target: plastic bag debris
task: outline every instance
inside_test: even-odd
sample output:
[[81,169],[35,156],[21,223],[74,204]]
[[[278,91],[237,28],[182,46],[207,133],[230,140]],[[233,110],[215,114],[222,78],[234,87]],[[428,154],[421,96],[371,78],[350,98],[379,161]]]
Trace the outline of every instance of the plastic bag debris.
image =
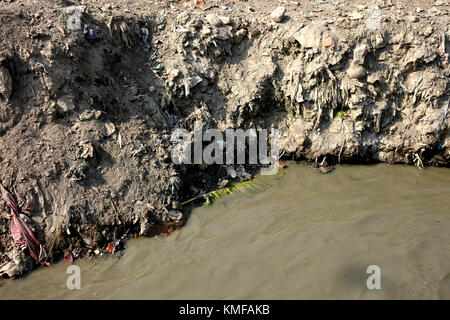
[[43,247],[33,233],[31,229],[28,225],[20,216],[19,209],[15,201],[12,197],[10,193],[0,183],[0,190],[2,197],[6,202],[10,208],[11,218],[11,222],[10,231],[14,241],[18,245],[26,245],[29,249],[30,254],[34,260],[38,261],[42,261],[47,255]]
[[70,264],[73,264],[73,256],[71,252],[67,250],[66,250],[64,254],[64,257],[63,257],[65,261],[66,261]]
[[100,37],[97,32],[93,29],[85,25],[83,31],[86,39],[92,41],[94,41],[100,39]]
[[372,30],[379,30],[381,27],[381,12],[380,8],[376,5],[371,5],[366,9],[366,13],[368,17],[366,21],[366,25],[367,29]]
[[144,49],[144,51],[148,51],[150,49],[150,45],[148,43],[149,35],[149,30],[146,28],[140,28],[141,38],[143,43]]
[[186,77],[188,78],[184,80],[185,91],[185,95],[188,97],[191,91],[190,90],[202,81],[202,78],[197,75],[193,75],[195,76]]
[[164,65],[160,64],[159,64],[156,66],[151,68],[153,72],[158,73],[162,73],[160,72],[164,71]]
[[84,14],[86,6],[78,6],[74,5],[72,6],[66,7],[66,13],[68,14],[68,18],[66,24],[67,29],[73,31],[77,31],[82,29],[81,24],[81,17],[83,12]]

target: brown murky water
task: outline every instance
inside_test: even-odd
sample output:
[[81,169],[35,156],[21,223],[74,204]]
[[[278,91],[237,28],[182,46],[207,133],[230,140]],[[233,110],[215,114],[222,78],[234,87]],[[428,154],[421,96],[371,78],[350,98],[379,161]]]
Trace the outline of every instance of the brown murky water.
[[[66,285],[68,263],[64,261],[50,268],[37,270],[23,279],[0,282],[0,299],[30,298],[37,299],[104,299],[274,299],[331,298],[396,299],[415,298],[450,299],[450,169],[431,168],[421,171],[413,167],[381,165],[369,166],[341,166],[330,175],[318,175],[308,166],[291,164],[285,175],[272,177],[258,177],[272,185],[267,190],[236,200],[232,196],[207,208],[199,208],[194,210],[185,228],[166,238],[135,239],[127,242],[128,248],[122,257],[107,256],[92,260],[86,259],[75,261],[81,268],[81,290],[67,290]],[[381,268],[381,290],[368,290],[366,283],[369,274],[365,271],[370,264]]]

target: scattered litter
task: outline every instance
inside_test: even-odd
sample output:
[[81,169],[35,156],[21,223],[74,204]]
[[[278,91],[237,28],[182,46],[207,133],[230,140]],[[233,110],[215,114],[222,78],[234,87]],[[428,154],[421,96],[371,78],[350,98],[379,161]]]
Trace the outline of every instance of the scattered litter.
[[159,64],[156,66],[151,68],[152,71],[156,73],[160,73],[164,71],[164,65],[160,64]]
[[225,179],[222,180],[221,178],[218,183],[218,187],[220,188],[224,188],[229,184],[229,180]]
[[107,122],[103,125],[105,125],[106,136],[108,137],[115,133],[116,129],[115,130],[115,125],[111,122]]
[[424,168],[424,165],[422,160],[420,156],[416,153],[414,154],[414,158],[413,160],[416,166],[421,170],[425,169]]
[[69,17],[68,17],[66,25],[67,29],[73,31],[77,31],[82,29],[81,24],[81,17],[83,12],[84,14],[86,6],[78,6],[74,5],[72,6],[66,7],[66,13],[67,13]]
[[22,209],[24,211],[29,211],[31,212],[37,210],[39,207],[39,201],[37,201],[33,195],[27,195],[25,204],[24,205]]
[[68,172],[65,177],[75,182],[81,181],[85,179],[86,179],[89,168],[85,161],[77,163],[76,163],[68,169],[70,170]]
[[240,180],[246,180],[251,179],[251,175],[246,171],[243,165],[239,165],[236,170],[236,172]]
[[150,34],[148,29],[146,28],[140,28],[141,37],[143,44],[144,48],[145,49],[143,50],[147,52],[150,48],[151,47],[148,42],[148,41]]
[[122,20],[122,21],[119,22],[114,24],[113,28],[116,34],[118,41],[121,45],[122,48],[131,48],[131,40],[129,36],[130,32],[130,28],[126,22]]
[[181,26],[177,28],[176,27],[175,32],[180,33],[184,33],[188,32],[188,29],[185,28]]
[[68,262],[69,264],[73,264],[73,256],[71,252],[67,250],[66,250],[64,254],[64,260]]
[[122,142],[122,136],[120,132],[118,135],[118,140],[119,146],[122,150],[123,145]]
[[92,144],[87,141],[82,141],[84,142],[80,142],[80,146],[82,150],[81,153],[80,158],[85,159],[93,158],[94,156],[94,148]]
[[363,14],[359,12],[355,11],[353,12],[350,14],[349,13],[349,18],[352,20],[358,20],[363,18]]
[[227,166],[227,175],[231,177],[233,179],[235,179],[237,177],[237,173],[235,169],[231,166]]
[[232,8],[225,6],[219,6],[219,8],[224,10],[231,11],[232,11]]
[[202,78],[197,75],[195,75],[193,76],[188,78],[184,80],[185,91],[185,95],[188,97],[191,91],[190,90],[202,81]]
[[322,44],[324,48],[325,47],[329,47],[333,46],[333,39],[330,37],[324,39]]
[[[199,4],[205,4],[205,1],[203,0],[193,0],[194,3]],[[184,3],[189,2],[190,2],[190,0],[183,0],[183,2],[186,2]]]
[[415,90],[419,84],[420,84],[423,79],[423,71],[420,71],[415,84],[413,88],[411,89],[414,90]]
[[169,179],[169,183],[171,187],[171,193],[173,194],[177,194],[180,189],[182,185],[182,181],[179,176],[173,176]]
[[183,215],[180,211],[174,210],[170,210],[168,213],[168,217],[172,222],[176,222],[180,221],[183,217]]
[[273,21],[277,23],[281,23],[285,15],[286,9],[285,7],[281,6],[280,6],[271,12],[270,17],[272,20]]
[[304,102],[303,92],[303,88],[301,84],[302,83],[299,83],[296,95],[296,100],[299,104],[300,103]]
[[143,18],[143,19],[145,23],[145,24],[150,31],[152,27],[151,23],[150,16],[146,15],[141,17]]
[[85,25],[83,30],[85,37],[85,39],[91,41],[95,41],[99,39],[100,39],[100,37],[98,33],[93,29]]
[[441,119],[441,123],[443,123],[446,117],[447,117],[449,105],[450,101],[447,101],[447,105],[442,109],[440,115]]
[[10,208],[11,218],[11,222],[10,231],[16,245],[26,245],[28,248],[31,256],[38,262],[45,258],[47,255],[43,247],[33,233],[33,232],[26,222],[24,222],[20,216],[19,209],[15,201],[9,193],[0,182],[0,190],[3,198],[6,202]]
[[114,253],[116,249],[114,245],[112,243],[108,243],[107,248],[106,247],[107,252],[112,253]]
[[366,21],[366,25],[367,29],[372,30],[379,30],[381,27],[381,12],[380,8],[376,5],[371,5],[367,8],[366,12],[368,17]]

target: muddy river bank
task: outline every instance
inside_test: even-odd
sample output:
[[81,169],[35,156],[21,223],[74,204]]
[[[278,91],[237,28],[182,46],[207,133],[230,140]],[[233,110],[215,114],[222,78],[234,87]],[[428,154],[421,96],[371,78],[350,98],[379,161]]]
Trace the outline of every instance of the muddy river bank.
[[[41,268],[20,279],[0,282],[0,299],[221,299],[300,299],[307,298],[344,299],[450,299],[450,237],[448,232],[450,225],[450,171],[446,168],[428,168],[421,170],[410,166],[392,165],[338,166],[332,174],[318,175],[311,167],[289,163],[286,174],[279,176],[257,177],[256,181],[263,181],[269,185],[264,191],[243,195],[230,195],[208,207],[194,209],[185,227],[166,238],[153,237],[129,240],[125,251],[112,255],[75,261],[81,272],[81,290],[70,290],[66,287],[68,263],[63,261],[49,268]],[[367,266],[377,265],[381,271],[381,290],[368,290],[367,285]]]

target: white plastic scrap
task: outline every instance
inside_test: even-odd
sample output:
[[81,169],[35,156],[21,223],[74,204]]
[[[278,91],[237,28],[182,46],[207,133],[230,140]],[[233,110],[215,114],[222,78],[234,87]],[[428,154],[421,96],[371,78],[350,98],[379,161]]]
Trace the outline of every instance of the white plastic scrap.
[[195,76],[190,76],[186,77],[184,81],[185,91],[185,95],[188,96],[189,96],[190,92],[190,89],[194,87],[202,81],[202,78],[197,75],[193,75]]
[[74,5],[72,6],[66,7],[66,10],[65,10],[69,17],[68,17],[66,25],[68,30],[77,31],[77,30],[81,30],[81,17],[83,12],[84,14],[86,7],[84,6],[78,6]]

